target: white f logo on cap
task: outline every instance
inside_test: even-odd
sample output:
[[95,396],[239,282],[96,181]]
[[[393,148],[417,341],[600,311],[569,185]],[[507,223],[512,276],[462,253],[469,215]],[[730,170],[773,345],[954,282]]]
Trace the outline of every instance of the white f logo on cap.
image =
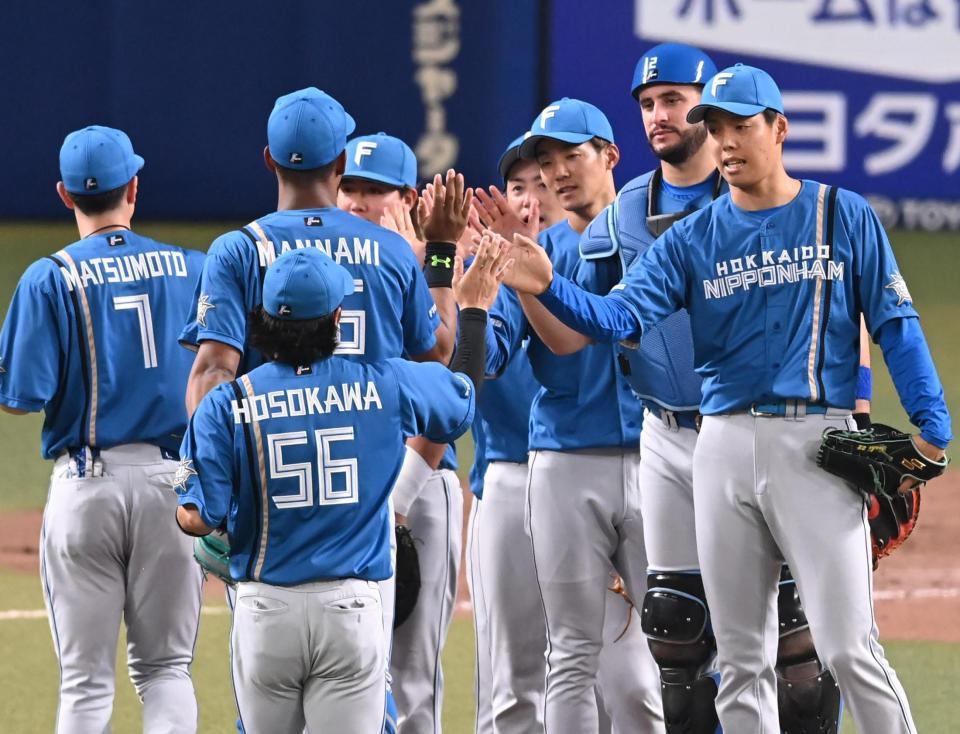
[[644,62],[642,78],[644,83],[648,82],[652,79],[656,79],[658,75],[657,62],[658,64],[658,57],[644,57]]
[[370,141],[360,141],[357,146],[354,157],[354,164],[360,167],[363,157],[371,155],[374,150],[378,147],[378,143]]
[[729,79],[731,79],[734,75],[733,73],[725,72],[720,72],[714,78],[711,87],[711,92],[712,96],[716,97],[718,89],[718,87],[726,85]]
[[548,105],[542,112],[540,118],[540,123],[541,129],[546,129],[546,121],[555,116],[556,112],[560,109],[560,105]]

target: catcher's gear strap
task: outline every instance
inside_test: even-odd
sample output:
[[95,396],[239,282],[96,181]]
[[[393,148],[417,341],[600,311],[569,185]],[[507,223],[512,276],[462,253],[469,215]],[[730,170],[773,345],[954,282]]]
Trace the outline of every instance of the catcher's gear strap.
[[892,498],[897,496],[900,484],[907,478],[913,479],[922,484],[942,474],[948,463],[947,457],[940,461],[929,459],[918,451],[910,435],[880,423],[874,423],[870,429],[865,431],[854,431],[829,428],[824,431],[817,457],[818,466],[869,493]]
[[810,663],[777,669],[777,682],[780,729],[783,734],[806,734],[811,731],[826,734],[838,734],[842,715],[842,703],[840,690],[829,670],[823,670],[818,660],[814,659]]
[[606,258],[612,256],[620,250],[619,219],[620,194],[618,193],[613,203],[603,210],[588,226],[581,237],[579,245],[581,257],[586,260],[593,260]]
[[716,734],[719,722],[715,707],[715,700],[718,688],[719,674],[694,678],[690,678],[687,670],[666,670],[661,671],[662,704],[664,716],[665,730],[667,734]]

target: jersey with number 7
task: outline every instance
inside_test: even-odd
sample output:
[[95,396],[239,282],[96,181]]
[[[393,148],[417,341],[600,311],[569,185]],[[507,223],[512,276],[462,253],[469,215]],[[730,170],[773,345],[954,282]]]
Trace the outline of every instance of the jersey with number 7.
[[46,411],[42,434],[42,456],[52,460],[64,449],[86,446],[104,448],[135,442],[150,443],[176,452],[187,422],[182,396],[193,358],[177,344],[178,334],[187,316],[204,260],[203,253],[162,243],[129,231],[113,231],[88,237],[32,264],[20,279],[0,334],[0,394],[5,405],[27,411]]

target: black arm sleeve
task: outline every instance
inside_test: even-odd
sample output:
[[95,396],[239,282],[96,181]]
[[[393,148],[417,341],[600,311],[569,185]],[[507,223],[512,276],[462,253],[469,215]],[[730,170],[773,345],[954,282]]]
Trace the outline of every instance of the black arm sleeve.
[[485,363],[487,311],[477,308],[465,308],[459,312],[459,329],[458,340],[455,354],[450,366],[451,371],[465,373],[473,383],[479,396],[484,381]]

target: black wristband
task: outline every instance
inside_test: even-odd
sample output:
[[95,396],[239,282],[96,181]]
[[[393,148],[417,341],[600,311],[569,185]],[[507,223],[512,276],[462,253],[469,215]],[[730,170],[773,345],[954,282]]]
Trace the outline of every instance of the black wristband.
[[424,273],[429,288],[451,288],[454,270],[454,260],[456,253],[456,245],[448,242],[435,242],[430,241],[426,242]]
[[870,429],[872,425],[871,419],[869,413],[860,413],[854,412],[852,416],[856,423],[858,430],[863,431]]
[[456,351],[450,366],[451,371],[465,373],[473,383],[478,395],[484,382],[486,341],[487,312],[479,308],[464,308],[459,313],[459,333]]

